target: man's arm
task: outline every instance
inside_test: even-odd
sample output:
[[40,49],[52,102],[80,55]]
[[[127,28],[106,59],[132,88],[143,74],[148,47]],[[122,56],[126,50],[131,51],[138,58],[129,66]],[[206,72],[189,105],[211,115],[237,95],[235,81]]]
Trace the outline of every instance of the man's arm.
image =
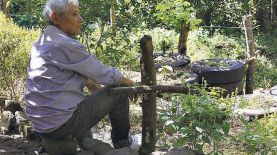
[[135,82],[125,77],[122,77],[120,81],[118,82],[122,85],[127,86],[135,86]]

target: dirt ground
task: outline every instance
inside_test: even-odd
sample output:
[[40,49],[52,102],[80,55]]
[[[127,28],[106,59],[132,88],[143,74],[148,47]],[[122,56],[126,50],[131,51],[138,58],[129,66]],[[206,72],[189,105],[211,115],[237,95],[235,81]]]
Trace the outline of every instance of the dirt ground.
[[39,142],[37,141],[29,141],[25,139],[19,134],[14,134],[12,135],[0,135],[0,154],[3,155],[33,155],[35,150],[37,150],[39,147]]

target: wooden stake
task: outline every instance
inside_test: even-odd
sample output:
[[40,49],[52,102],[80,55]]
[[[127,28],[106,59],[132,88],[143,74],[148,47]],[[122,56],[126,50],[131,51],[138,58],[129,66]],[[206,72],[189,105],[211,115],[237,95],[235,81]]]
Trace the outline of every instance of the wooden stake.
[[187,47],[188,35],[190,30],[188,25],[183,21],[181,23],[180,29],[180,33],[178,47],[178,53],[186,55],[187,51]]
[[[156,92],[153,92],[149,93],[144,93],[142,99],[142,115],[143,113],[142,120],[142,144],[141,148],[139,152],[140,155],[147,155],[151,154],[151,152],[155,151],[156,135]],[[143,85],[146,85],[151,86],[156,85],[156,72],[153,59],[153,47],[152,40],[151,36],[146,35],[141,39],[140,44],[142,52],[142,56],[140,61],[141,75],[141,81]]]
[[274,20],[274,2],[273,1],[275,0],[271,0],[271,10],[270,17],[272,23]]
[[144,93],[149,93],[153,92],[162,93],[177,93],[188,94],[190,91],[188,87],[184,86],[179,86],[161,85],[154,85],[150,86],[144,86],[126,87],[121,87],[111,88],[109,92],[110,95],[127,94],[132,94],[137,93],[135,94]]
[[[251,16],[244,16],[242,19],[243,21],[245,32],[247,47],[248,57],[249,59],[255,57],[255,49],[253,33],[252,28]],[[253,94],[254,85],[255,83],[254,84],[255,75],[254,77],[255,69],[255,61],[252,61],[248,63],[247,73],[246,78],[246,88],[245,93],[248,94]]]

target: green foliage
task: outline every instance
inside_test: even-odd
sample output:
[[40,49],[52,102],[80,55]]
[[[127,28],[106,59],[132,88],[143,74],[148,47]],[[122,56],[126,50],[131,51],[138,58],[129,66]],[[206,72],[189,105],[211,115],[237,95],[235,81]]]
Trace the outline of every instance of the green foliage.
[[0,13],[0,43],[1,41],[0,50],[0,87],[3,95],[3,92],[9,92],[5,95],[9,95],[10,99],[14,99],[17,100],[21,99],[24,88],[24,84],[23,82],[26,77],[26,69],[28,65],[28,54],[31,50],[31,46],[34,41],[38,36],[39,32],[38,31],[23,29],[25,28],[20,28],[11,21],[5,18],[3,14]]
[[216,33],[212,36],[209,36],[208,32],[206,31],[194,31],[190,33],[190,34],[188,42],[188,54],[192,59],[193,60],[205,59],[214,58],[224,58],[237,59],[241,59],[245,58],[245,53],[246,49],[244,40],[240,38],[234,38],[219,34],[220,33]]
[[170,101],[172,104],[165,108],[159,114],[159,125],[158,132],[162,142],[166,145],[173,146],[182,146],[187,145],[191,149],[203,153],[203,149],[204,145],[208,145],[213,147],[213,153],[220,153],[218,144],[226,140],[226,137],[230,129],[229,117],[230,115],[230,102],[228,99],[224,100],[217,97],[218,95],[215,90],[211,90],[211,92],[207,92],[204,88],[197,88],[197,95],[170,95]]
[[277,85],[277,50],[276,43],[277,45],[277,40],[275,36],[277,35],[277,31],[276,30],[271,33],[262,33],[258,35],[255,39],[257,49],[261,51],[261,56],[258,57],[256,67],[256,87],[259,88],[269,88],[275,85]]
[[161,3],[156,6],[157,11],[158,9],[157,17],[163,22],[171,26],[177,30],[178,31],[180,26],[183,21],[191,28],[189,29],[196,29],[199,24],[202,21],[196,18],[196,13],[194,9],[188,1],[184,0],[163,0]]
[[13,19],[19,26],[23,26],[28,28],[32,28],[34,27],[39,28],[37,27],[43,28],[45,24],[44,20],[42,16],[42,12],[44,7],[44,5],[46,2],[46,0],[12,0],[10,5],[10,9],[11,15]]
[[105,27],[96,28],[94,31],[83,35],[80,39],[86,46],[89,50],[89,52],[94,53],[98,58],[100,60],[105,64],[122,68],[123,69],[138,69],[139,65],[138,57],[139,53],[139,45],[137,41],[136,42],[136,37],[131,38],[131,34],[119,29],[116,29],[116,30],[109,26],[105,26]]
[[275,154],[277,151],[277,114],[272,114],[274,115],[266,116],[265,118],[258,120],[256,119],[252,122],[248,122],[243,119],[240,120],[243,124],[243,128],[242,133],[241,133],[235,138],[237,142],[243,143],[246,147],[247,145],[246,150],[248,154],[266,154],[264,155]]
[[[277,66],[273,64],[271,60],[270,59],[265,57],[266,56],[262,56],[258,57],[256,66],[255,77],[256,83],[255,81],[256,87],[257,88],[269,88],[277,84]],[[276,59],[276,57],[273,57],[273,60]]]
[[255,41],[257,45],[257,49],[261,51],[261,54],[268,58],[274,58],[270,60],[273,64],[277,65],[277,46],[276,48],[277,42],[277,37],[276,39],[277,33],[277,29],[273,29],[275,30],[269,33],[260,33],[255,37]]
[[143,37],[144,34],[150,35],[152,38],[152,40],[154,48],[154,52],[165,52],[163,51],[170,52],[177,52],[178,35],[175,31],[164,29],[166,28],[162,28],[156,27],[158,28],[150,29],[138,29],[135,35],[139,38]]

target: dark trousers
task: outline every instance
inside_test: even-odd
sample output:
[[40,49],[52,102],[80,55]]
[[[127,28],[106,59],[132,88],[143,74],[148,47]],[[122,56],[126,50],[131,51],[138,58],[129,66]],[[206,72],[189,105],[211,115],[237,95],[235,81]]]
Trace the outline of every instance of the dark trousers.
[[128,134],[130,129],[129,114],[129,101],[127,95],[117,95],[109,96],[108,91],[111,86],[107,86],[103,88],[88,96],[80,103],[75,111],[69,121],[68,121],[56,130],[49,133],[38,133],[42,138],[61,139],[69,136],[73,136],[75,138],[80,142],[84,136],[86,132],[90,130],[90,128],[97,124],[99,121],[107,115],[109,115],[112,127],[112,131],[111,136],[113,143],[124,140],[128,140]]

